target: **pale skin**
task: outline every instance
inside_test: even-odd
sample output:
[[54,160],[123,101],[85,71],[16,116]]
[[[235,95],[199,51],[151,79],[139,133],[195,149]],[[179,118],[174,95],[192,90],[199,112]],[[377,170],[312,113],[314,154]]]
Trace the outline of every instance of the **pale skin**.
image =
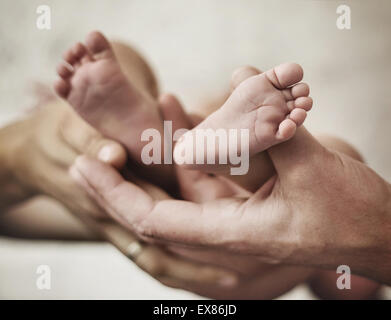
[[[2,211],[37,195],[48,195],[58,200],[83,221],[91,222],[90,216],[100,222],[107,221],[105,213],[72,181],[67,173],[69,167],[78,155],[85,154],[110,164],[117,168],[121,168],[126,158],[123,148],[117,143],[107,139],[85,123],[64,103],[55,100],[43,105],[29,117],[0,130],[1,147],[0,152],[2,186],[1,199]],[[164,284],[206,294],[210,287],[215,291],[209,293],[215,297],[222,296],[234,288],[238,297],[244,297],[239,288],[251,298],[272,298],[289,289],[306,277],[308,271],[304,271],[297,279],[291,281],[291,267],[267,268],[255,270],[259,275],[256,279],[249,273],[238,282],[237,274],[208,265],[188,261],[169,254],[154,246],[145,246],[142,253],[135,262],[140,267]],[[34,237],[85,239],[96,239],[100,237],[99,233],[86,234],[82,231],[76,232],[73,226],[68,224],[66,220],[51,216],[52,223],[45,228],[44,216],[36,216],[41,222],[40,229],[34,231]],[[134,54],[127,46],[115,44],[117,57],[126,56],[127,60],[120,60],[123,64],[126,73],[133,75],[132,81],[139,83],[140,87],[145,86],[153,97],[157,95],[156,87],[149,74],[139,62],[126,64],[129,59],[135,59]],[[164,113],[169,114],[173,97],[162,96],[160,106]],[[142,185],[155,198],[168,197],[165,193],[143,182]],[[17,224],[21,230],[17,230],[18,236],[22,236],[31,218],[27,215],[17,217],[23,220]],[[7,220],[2,220],[2,227],[7,229]],[[117,236],[121,237],[122,230],[117,229]],[[227,192],[226,187],[220,187],[221,192]],[[276,283],[275,278],[281,279],[280,284]]]
[[[5,214],[0,216],[1,233],[25,237],[57,239],[100,240],[113,228],[115,233],[109,232],[109,237],[114,236],[114,242],[120,242],[124,240],[137,239],[132,233],[112,223],[105,212],[70,178],[68,171],[75,158],[81,154],[86,154],[119,168],[124,165],[126,158],[125,150],[118,143],[107,139],[85,123],[67,106],[59,101],[52,101],[27,118],[0,129],[1,190],[0,194],[1,214],[12,207],[36,196],[44,195],[55,198],[88,227],[83,229],[70,222],[66,217],[60,216],[49,217],[42,211],[32,218],[27,211],[16,217],[18,230],[14,229],[10,232],[7,228],[8,220],[12,219],[15,225],[15,219]],[[143,270],[164,284],[173,287],[185,287],[209,285],[226,288],[236,281],[236,275],[223,269],[178,258],[155,246],[144,246],[143,251],[134,262]],[[139,182],[157,198],[161,198],[165,193],[145,183]],[[30,224],[34,218],[39,220],[40,227],[31,231]],[[104,147],[106,152],[100,154]]]
[[[1,181],[0,203],[1,213],[36,196],[45,195],[57,200],[93,231],[88,233],[85,228],[75,228],[75,224],[69,223],[69,219],[60,216],[48,218],[42,211],[34,217],[40,221],[40,227],[28,232],[32,218],[27,211],[15,218],[21,220],[15,223],[18,229],[8,230],[7,225],[10,218],[16,220],[6,214],[0,216],[1,231],[9,235],[25,236],[26,235],[38,238],[95,240],[109,237],[114,244],[137,239],[132,233],[113,223],[88,194],[78,187],[70,177],[68,173],[69,168],[79,154],[87,154],[119,169],[123,167],[126,161],[126,150],[118,143],[106,138],[86,123],[66,104],[56,99],[44,103],[30,115],[21,120],[0,129],[0,177]],[[164,284],[174,287],[185,287],[209,285],[225,288],[232,286],[236,280],[236,274],[223,269],[177,257],[156,246],[147,245],[134,261],[139,267]],[[148,68],[135,52],[125,45],[115,43],[113,45],[118,58],[127,74],[132,74],[132,81],[149,92],[152,96],[157,96],[157,85]],[[161,198],[165,193],[151,187],[147,183],[139,182],[156,197]],[[164,107],[164,96],[161,103]]]
[[[303,124],[306,117],[306,112],[312,108],[312,100],[309,96],[309,88],[307,84],[299,83],[303,77],[303,70],[299,65],[292,63],[287,63],[278,66],[266,72],[253,74],[236,85],[233,91],[224,104],[188,133],[184,134],[175,149],[185,148],[186,136],[192,136],[193,132],[200,129],[228,130],[233,129],[247,129],[249,133],[249,156],[253,156],[265,150],[274,145],[290,139],[294,134],[297,127]],[[216,161],[217,165],[207,165],[206,171],[221,170],[222,166]],[[234,79],[240,76],[235,74],[246,72],[250,73],[252,69],[238,70],[233,74]],[[204,167],[194,163],[195,164],[185,165],[186,168],[202,169]],[[219,153],[217,151],[214,160],[218,160]]]
[[[156,97],[149,89],[133,81],[129,81],[129,76],[134,79],[134,74],[124,71],[108,40],[97,32],[92,32],[87,36],[85,44],[77,43],[64,54],[64,61],[58,65],[57,72],[60,77],[54,85],[55,90],[59,96],[67,100],[81,117],[106,136],[115,139],[124,145],[131,158],[140,169],[148,180],[167,189],[172,188],[175,183],[172,167],[163,165],[149,166],[147,171],[140,158],[141,150],[144,144],[141,140],[133,137],[140,137],[144,128],[154,128],[163,134],[163,126]],[[108,110],[114,110],[109,116],[101,117]],[[140,65],[141,61],[134,61],[136,65]],[[133,117],[128,116],[133,113]]]
[[[85,44],[77,43],[64,54],[64,61],[56,68],[60,78],[55,84],[55,89],[58,94],[69,102],[80,116],[105,135],[124,144],[133,160],[141,162],[140,154],[145,145],[140,138],[144,129],[155,128],[163,137],[163,128],[156,101],[150,95],[128,80],[121,68],[107,39],[100,32],[91,32],[86,39]],[[231,95],[221,108],[198,125],[195,129],[203,128],[222,129],[249,129],[250,143],[250,157],[258,154],[271,146],[289,139],[294,135],[296,128],[303,124],[307,113],[312,107],[312,100],[309,96],[309,85],[300,82],[303,77],[303,70],[298,64],[288,63],[276,67],[262,74],[256,73],[240,81],[244,71],[239,70],[234,78],[237,83]],[[162,180],[169,181],[172,186],[172,173],[169,166],[154,165],[143,171],[144,176],[148,170],[149,181],[161,183]],[[221,171],[223,166],[206,166],[209,172]],[[204,167],[196,166],[198,171]],[[177,149],[182,144],[178,142]],[[159,178],[155,180],[157,173]]]
[[[328,150],[318,143],[303,127],[289,142],[272,148],[269,152],[278,174],[264,185],[251,197],[244,199],[221,199],[200,204],[175,200],[156,201],[140,188],[125,180],[111,167],[85,157],[78,158],[73,168],[78,171],[83,180],[78,180],[86,189],[113,217],[120,218],[125,226],[147,239],[204,248],[213,248],[258,257],[264,261],[302,265],[324,268],[334,268],[341,264],[348,264],[354,272],[390,285],[390,266],[391,186],[366,165],[342,154]],[[132,205],[136,197],[138,202],[137,209]]]
[[[291,288],[308,277],[311,271],[304,268],[283,267],[270,269],[270,266],[259,267],[262,265],[257,259],[236,257],[231,255],[222,255],[216,251],[207,254],[190,252],[186,254],[181,250],[180,254],[192,259],[196,259],[207,263],[211,261],[215,264],[225,267],[230,266],[233,271],[240,271],[239,280],[235,285],[235,290],[227,291],[213,285],[207,285],[204,283],[194,284],[190,286],[183,283],[181,287],[207,296],[219,298],[262,298],[269,299],[279,295]],[[175,98],[168,95],[161,98],[161,105],[163,114],[166,113],[165,119],[176,120],[170,111],[177,103]],[[216,193],[215,197],[221,196],[221,194],[227,194],[232,195],[232,190],[226,186],[226,183],[220,182],[218,188],[216,182],[210,181]],[[137,110],[137,105],[130,104],[126,109],[130,116],[133,114],[130,110]],[[74,72],[87,71],[75,61],[73,62],[77,64]],[[66,75],[67,83],[72,85],[73,77],[73,73]],[[86,41],[86,49],[94,49],[96,46]],[[55,86],[58,92],[62,82],[57,82]],[[64,72],[61,69],[62,63],[58,69],[60,75],[64,76]],[[97,124],[98,129],[100,125],[98,120],[88,122]],[[108,56],[112,58],[112,53],[104,55],[106,61]],[[65,59],[69,59],[69,55],[65,53]],[[178,123],[177,128],[184,127]],[[279,282],[275,281],[276,278],[281,279]],[[78,50],[71,49],[71,53]],[[108,119],[109,114],[103,118]],[[164,177],[164,172],[159,175]],[[86,61],[89,65],[92,61]],[[134,153],[128,152],[131,156]],[[279,274],[281,277],[274,277]],[[117,62],[114,61],[117,68]],[[88,73],[85,77],[89,77]],[[155,107],[152,104],[151,108]]]
[[[289,116],[288,123],[294,123],[294,129],[295,131],[297,126],[301,125],[301,124],[305,117],[302,118],[302,120],[297,120],[297,124],[292,121],[292,112],[297,109],[299,110],[298,113],[300,115],[302,110],[305,114],[306,109],[309,110],[312,105],[312,100],[308,96],[309,92],[308,87],[304,84],[300,84],[288,89],[284,89],[280,94],[284,99],[282,100],[285,105],[286,109],[291,110],[291,113],[287,115]],[[301,70],[295,66],[289,65],[288,66],[284,66],[276,68],[273,72],[269,72],[270,76],[265,80],[265,76],[259,80],[252,74],[254,82],[261,82],[261,84],[265,82],[270,85],[273,83],[273,76],[281,74],[281,79],[274,82],[276,83],[282,87],[278,88],[280,89],[283,89],[285,86],[280,83],[285,84],[284,79],[286,79],[286,86],[292,85],[301,80],[302,76]],[[216,197],[220,197],[223,195],[227,196],[232,195],[232,190],[226,188],[228,187],[223,187],[220,181],[213,181],[210,179],[204,178],[200,179],[198,173],[195,173],[198,185],[203,185],[200,182],[201,179],[203,183],[205,182],[206,184],[215,187],[212,189],[217,190],[215,195]],[[73,76],[71,72],[68,73],[60,71],[59,73],[63,80],[63,84],[57,84],[57,87],[61,86],[65,84],[65,85],[69,91],[63,92],[62,93],[60,88],[59,92],[62,96],[67,97],[72,93],[72,90],[81,90],[81,88],[76,87],[77,83],[73,82]],[[289,125],[282,125],[281,127],[282,122],[277,122],[272,124],[278,127],[277,133],[276,137],[281,137],[281,132],[284,132],[284,128],[291,126]],[[267,163],[271,161],[263,155],[259,156],[257,154],[258,160],[258,163],[260,158],[267,165],[263,168],[268,168]],[[74,176],[80,181],[84,181],[76,169],[72,170]],[[306,278],[312,272],[308,269],[300,276],[302,280]],[[95,116],[92,117],[99,127],[99,117],[96,117],[97,112],[101,112],[103,110],[101,109],[95,112]],[[271,176],[274,171],[270,170],[265,174],[265,170],[260,170],[260,173],[267,177],[267,175]],[[112,57],[111,53],[107,53],[108,48],[106,45],[106,51],[103,55],[105,59]],[[194,196],[194,199],[198,197],[198,201],[205,200],[200,191],[197,196]],[[179,103],[171,100],[171,102],[167,101],[168,105],[174,105]],[[243,75],[239,75],[247,70],[242,70],[234,79],[240,78]],[[270,92],[274,94],[273,90],[278,91],[278,89],[274,86],[270,88]],[[90,60],[86,60],[84,61],[87,65],[95,62]],[[78,64],[75,69],[77,74],[81,68]],[[292,279],[291,275],[293,270],[290,270],[287,274],[291,280]],[[87,41],[87,50],[89,47],[93,48],[93,45]],[[78,58],[81,59],[81,66],[83,66],[83,55]],[[198,194],[194,190],[190,190],[193,192],[188,192],[188,194]],[[236,258],[231,257],[231,262],[230,260],[231,265],[236,263],[232,263]],[[214,254],[214,261],[216,261],[216,257],[222,254]],[[276,103],[277,111],[279,110],[278,106],[281,103]],[[247,258],[247,262],[255,259],[252,258]],[[212,198],[215,196],[208,194],[207,197]],[[265,276],[265,271],[259,267],[259,268]],[[263,146],[258,149],[253,150],[261,150],[266,146]],[[76,103],[76,111],[80,104]],[[190,189],[182,185],[182,189]],[[257,283],[252,277],[252,283]],[[104,118],[111,115],[106,113]],[[87,112],[83,117],[88,117]],[[257,265],[259,266],[262,264],[256,263],[255,266]],[[85,74],[84,77],[88,77],[88,74]],[[87,108],[84,105],[83,109],[89,109]],[[178,114],[178,112],[173,112],[173,114]],[[275,116],[278,117],[278,111]],[[73,83],[73,87],[69,85]],[[287,120],[283,120],[285,124]],[[174,206],[170,209],[174,210]],[[192,256],[194,256],[194,252],[192,252]],[[242,266],[240,262],[238,266]],[[214,296],[218,296],[218,294],[214,294]],[[86,51],[84,49],[80,51]],[[169,107],[165,110],[167,110],[171,107]],[[94,121],[88,121],[91,123]],[[273,129],[272,132],[276,132]],[[280,139],[282,141],[286,139]],[[184,182],[187,179],[183,179]],[[298,271],[297,274],[301,274]],[[197,292],[197,289],[193,290]],[[244,290],[248,292],[250,290]],[[242,94],[238,97],[243,96]],[[288,106],[290,103],[291,107]],[[97,57],[98,61],[99,63],[99,59]],[[240,82],[238,80],[238,85]],[[251,97],[253,98],[249,100],[251,100],[255,97]],[[183,254],[183,249],[181,253]],[[97,46],[101,48],[101,46]],[[250,89],[250,93],[252,92]],[[115,103],[112,105],[116,105]],[[289,278],[285,278],[285,280]],[[271,78],[272,80],[268,79]],[[201,190],[202,188],[198,189]],[[268,90],[265,91],[268,92]],[[167,119],[167,117],[164,118]],[[234,86],[235,88],[235,83]],[[248,92],[247,88],[246,89]],[[180,174],[179,177],[180,179]]]

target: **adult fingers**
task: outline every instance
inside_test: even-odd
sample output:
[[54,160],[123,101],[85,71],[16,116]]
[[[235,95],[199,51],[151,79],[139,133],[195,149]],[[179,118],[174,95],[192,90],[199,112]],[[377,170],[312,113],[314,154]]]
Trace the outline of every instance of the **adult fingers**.
[[125,181],[117,171],[110,166],[94,159],[84,156],[77,158],[71,170],[71,174],[102,207],[109,214],[127,228],[134,231],[143,238],[155,239],[167,242],[187,244],[197,246],[213,246],[222,245],[227,243],[235,245],[234,240],[240,243],[247,232],[242,232],[249,222],[251,226],[255,222],[246,218],[255,216],[240,211],[243,199],[224,199],[208,202],[201,205],[187,201],[171,200],[154,201],[146,192],[131,182]]
[[[214,177],[211,177],[204,173],[187,170],[176,166],[177,172],[178,182],[180,186],[181,195],[185,199],[197,202],[203,202],[225,196],[231,196],[233,193],[231,189],[226,184]],[[193,127],[192,118],[185,113],[178,99],[174,96],[170,94],[163,94],[158,101],[165,121],[172,121],[173,133],[180,129],[189,129]]]
[[159,106],[162,112],[165,121],[172,121],[173,133],[179,129],[190,129],[192,126],[191,120],[188,115],[184,111],[182,106],[178,99],[174,95],[168,94],[163,94],[159,100]]
[[164,284],[172,287],[185,289],[203,285],[215,285],[225,287],[233,287],[238,281],[237,276],[235,273],[216,267],[209,266],[199,263],[191,262],[173,255],[155,246],[148,245],[140,254],[135,261],[138,266]]
[[192,262],[177,256],[175,256],[161,248],[143,243],[134,235],[118,224],[108,221],[99,221],[93,220],[86,224],[91,226],[101,234],[129,258],[140,268],[159,281],[168,286],[182,289],[191,288],[195,286],[211,285],[225,287],[229,287],[234,286],[237,282],[237,274],[221,268],[214,267]]
[[176,168],[178,181],[183,199],[196,202],[197,203],[201,203],[221,198],[230,197],[239,193],[236,186],[219,177],[211,176],[203,172],[194,170],[189,170],[180,166]]
[[72,176],[82,185],[92,198],[96,200],[106,212],[129,230],[134,231],[140,238],[168,243],[207,248],[220,248],[224,250],[244,254],[254,254],[269,259],[280,259],[290,255],[293,247],[288,245],[292,235],[289,228],[291,221],[290,212],[279,197],[270,197],[270,190],[274,184],[274,179],[262,186],[249,200],[241,198],[225,198],[199,204],[187,201],[173,200],[155,200],[143,190],[131,182],[125,181],[122,177],[114,168],[97,160],[84,156],[77,158],[72,170]]
[[81,119],[73,110],[69,110],[65,115],[63,120],[60,125],[59,132],[62,139],[73,149],[79,154],[84,154],[96,158],[117,168],[121,168],[125,165],[127,157],[126,151],[122,145],[112,140],[104,138],[101,134]]
[[[70,173],[74,180],[86,190],[92,198],[96,200],[105,211],[115,219],[131,230],[140,223],[139,219],[143,219],[145,214],[150,213],[154,205],[153,198],[143,190],[134,184],[124,180],[117,170],[107,164],[84,155],[78,157],[75,161],[74,165],[70,168]],[[132,216],[127,215],[128,211],[132,211]]]

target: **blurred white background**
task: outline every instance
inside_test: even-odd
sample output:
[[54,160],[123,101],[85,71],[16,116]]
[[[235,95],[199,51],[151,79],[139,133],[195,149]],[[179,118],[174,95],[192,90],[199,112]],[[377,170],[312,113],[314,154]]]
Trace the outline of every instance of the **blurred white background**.
[[[300,0],[223,0],[201,0],[195,1],[173,0],[158,1],[150,0],[85,0],[81,1],[27,0],[1,0],[0,8],[0,120],[4,123],[32,104],[32,98],[26,92],[33,79],[51,83],[55,77],[55,67],[65,49],[75,42],[82,40],[90,30],[99,29],[110,37],[130,42],[144,54],[158,75],[162,90],[177,93],[188,108],[197,111],[204,103],[221,95],[228,86],[231,73],[239,65],[250,64],[264,70],[282,62],[295,61],[304,67],[306,80],[311,86],[315,103],[306,123],[310,131],[330,133],[342,137],[357,147],[365,157],[369,165],[385,178],[391,180],[391,150],[390,146],[391,126],[390,54],[391,50],[391,0],[322,1]],[[139,271],[109,245],[50,242],[35,242],[0,239],[0,298],[166,298],[170,299],[191,298],[192,294],[165,288]],[[51,265],[53,274],[52,291],[37,291],[35,285],[36,267],[41,264]],[[36,29],[36,8],[42,4],[49,5],[52,11],[52,30],[44,31]],[[352,11],[352,30],[340,30],[336,28],[337,8],[341,4],[348,4]],[[283,298],[312,298],[307,289],[300,286]]]

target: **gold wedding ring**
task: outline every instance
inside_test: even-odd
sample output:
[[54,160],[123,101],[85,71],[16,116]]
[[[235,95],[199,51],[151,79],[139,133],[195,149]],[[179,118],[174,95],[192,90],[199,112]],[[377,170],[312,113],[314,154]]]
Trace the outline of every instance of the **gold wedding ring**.
[[87,224],[91,228],[96,232],[101,235],[101,237],[113,245],[128,258],[134,262],[137,263],[136,261],[138,257],[144,249],[142,243],[133,235],[128,230],[114,222],[110,221],[98,221],[91,218],[92,217],[79,216],[79,218]]
[[143,248],[140,242],[138,241],[134,241],[130,243],[129,244],[126,249],[126,256],[134,262],[141,253],[143,249]]

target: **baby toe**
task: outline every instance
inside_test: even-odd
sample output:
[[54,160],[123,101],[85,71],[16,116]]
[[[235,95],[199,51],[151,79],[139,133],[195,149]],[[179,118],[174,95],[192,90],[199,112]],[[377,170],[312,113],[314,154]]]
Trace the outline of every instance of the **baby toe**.
[[73,65],[74,64],[76,60],[76,56],[74,54],[72,49],[70,49],[66,51],[63,55],[63,59],[68,63],[71,65]]
[[61,78],[65,79],[69,78],[72,74],[72,72],[68,66],[64,63],[60,63],[57,67],[57,73]]
[[92,31],[94,32],[89,33],[86,38],[86,45],[88,50],[93,54],[98,54],[105,53],[109,55],[113,55],[109,41],[105,38],[103,34],[97,31]]
[[87,51],[85,47],[82,43],[78,42],[73,46],[72,51],[76,59],[80,59],[85,55]]
[[297,108],[296,108],[290,113],[289,118],[289,119],[293,120],[297,126],[301,126],[304,122],[307,116],[307,112],[305,110]]
[[299,83],[291,88],[291,90],[293,98],[306,97],[308,97],[310,92],[310,88],[309,88],[308,84],[304,83]]
[[72,48],[65,52],[65,53],[63,57],[66,62],[75,67],[77,65],[80,63],[80,60],[86,53],[87,52],[85,46],[79,42],[72,47]]
[[283,89],[293,85],[301,81],[303,77],[304,72],[301,66],[295,63],[286,63],[278,66],[273,69],[266,72],[266,75],[276,88]]
[[277,132],[276,137],[278,140],[283,141],[290,139],[295,134],[297,126],[295,122],[293,120],[289,119],[284,119],[280,124]]
[[287,102],[287,106],[289,111],[292,111],[295,107],[295,101],[293,100],[291,100]]
[[281,91],[284,96],[285,100],[288,101],[295,100],[295,98],[292,93],[292,89],[290,88],[286,89],[285,89]]
[[298,108],[305,109],[303,110],[309,111],[311,110],[313,103],[313,101],[311,97],[300,97],[295,100],[295,107]]
[[62,80],[64,79],[59,79],[55,81],[54,85],[54,89],[56,93],[60,96],[64,98],[66,98],[70,90],[70,83],[67,81]]

